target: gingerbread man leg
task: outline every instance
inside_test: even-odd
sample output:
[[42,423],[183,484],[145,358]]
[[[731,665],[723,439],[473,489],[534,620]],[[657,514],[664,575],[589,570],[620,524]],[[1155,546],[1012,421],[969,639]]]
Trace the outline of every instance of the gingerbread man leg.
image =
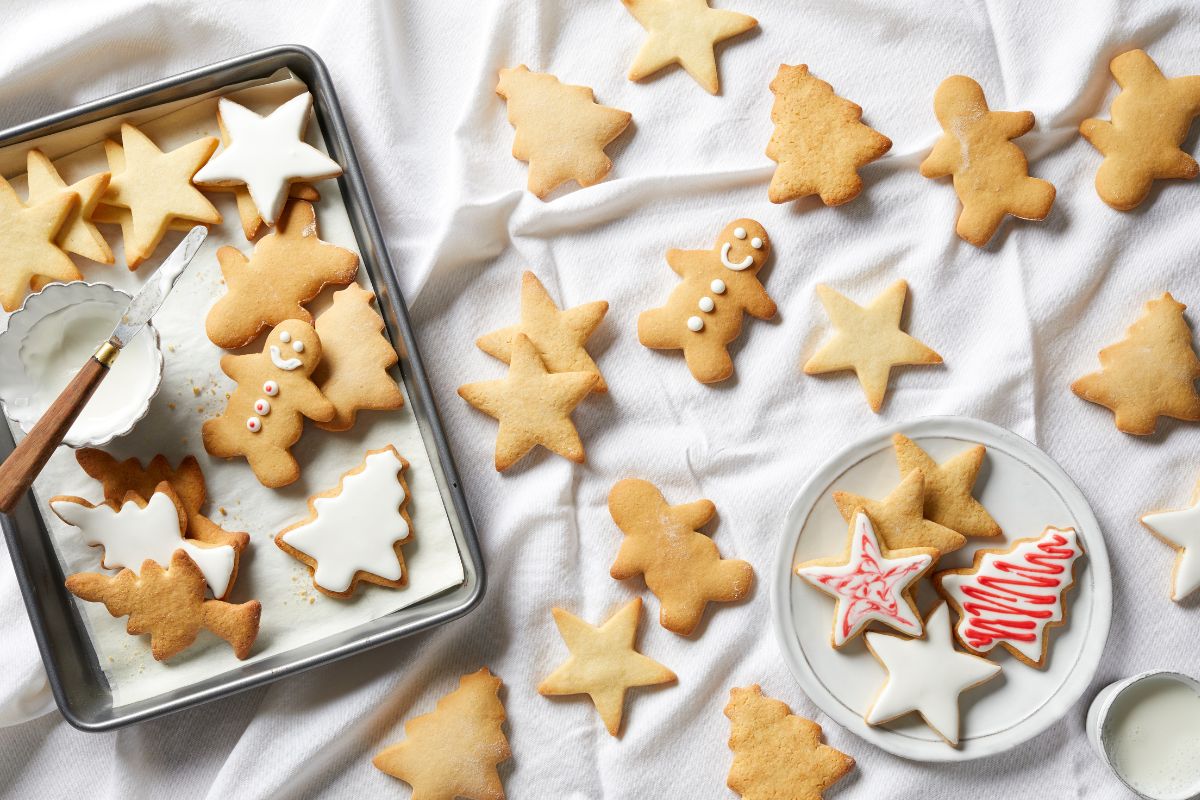
[[678,332],[684,327],[677,314],[664,307],[647,310],[640,314],[638,320],[638,339],[644,346],[654,349],[680,349],[683,345]]
[[712,383],[727,379],[733,372],[733,362],[726,346],[715,347],[711,346],[704,346],[700,341],[690,346],[684,345],[683,350],[687,364],[694,377],[699,381],[705,383]]
[[956,223],[956,231],[960,237],[969,242],[987,242],[995,233],[1007,213],[1002,208],[977,204],[965,204]]
[[268,488],[278,488],[289,484],[299,476],[300,466],[289,450],[264,443],[261,447],[246,450],[245,454],[250,466],[261,483]]
[[1022,219],[1040,220],[1045,218],[1048,214],[1056,193],[1055,187],[1047,181],[1031,177],[1023,177],[1020,192],[1014,197],[1008,212]]
[[222,458],[230,458],[246,454],[238,445],[240,438],[240,431],[237,426],[228,416],[224,415],[207,420],[202,427],[202,436],[205,449],[212,456]]

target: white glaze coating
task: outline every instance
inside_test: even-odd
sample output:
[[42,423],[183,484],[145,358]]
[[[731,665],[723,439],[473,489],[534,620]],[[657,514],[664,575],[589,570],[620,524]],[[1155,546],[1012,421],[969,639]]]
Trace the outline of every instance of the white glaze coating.
[[727,268],[736,271],[741,271],[746,269],[753,265],[753,257],[749,255],[745,256],[740,262],[730,262],[729,255],[732,245],[729,241],[722,244],[720,255],[722,264]]
[[715,307],[715,302],[711,297],[703,296],[698,302],[698,306],[700,310],[707,313],[713,311]]
[[1200,503],[1185,509],[1149,514],[1141,518],[1144,524],[1179,550],[1174,569],[1171,598],[1176,601],[1183,600],[1200,587]]
[[246,426],[249,431],[253,433],[257,433],[261,431],[262,427],[262,420],[256,416],[251,416],[246,421]]
[[270,415],[271,407],[270,402],[264,398],[258,398],[255,403],[254,408],[257,415],[264,416]]
[[[290,358],[286,359],[282,358],[280,348],[276,345],[269,346],[270,357],[273,364],[278,368],[287,371],[292,371],[302,366],[302,361],[298,358]],[[286,331],[281,334],[281,338],[288,333]]]
[[262,391],[269,397],[276,397],[279,393],[279,387],[277,381],[269,380],[263,383]]
[[704,321],[698,316],[690,316],[687,320],[686,324],[689,329],[694,332],[699,332],[703,330],[704,326]]
[[280,332],[279,337],[280,341],[286,344],[292,341],[292,337],[289,331],[284,330]]
[[744,240],[747,236],[747,232],[744,228],[739,226],[734,229],[733,234],[736,238],[740,240]]
[[715,279],[710,283],[710,288],[712,292],[718,295],[724,294],[727,288],[725,282],[720,279]]
[[292,348],[294,352],[299,353],[304,353],[304,345],[303,341],[297,340],[292,343]]

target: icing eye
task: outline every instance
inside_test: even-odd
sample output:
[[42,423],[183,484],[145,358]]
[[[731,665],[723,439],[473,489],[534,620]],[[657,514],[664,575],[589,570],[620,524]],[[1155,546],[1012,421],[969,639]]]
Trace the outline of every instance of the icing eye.
[[290,342],[292,339],[291,333],[285,330],[281,332],[279,337],[281,342],[286,343]]
[[711,297],[703,296],[698,302],[699,309],[704,312],[712,312],[715,307],[715,303]]
[[726,285],[724,281],[719,279],[716,279],[711,282],[710,287],[712,292],[719,295],[724,293],[726,290]]
[[691,331],[698,332],[702,330],[704,326],[703,320],[697,316],[690,316],[687,321],[687,326]]
[[262,422],[260,418],[253,415],[246,420],[246,426],[249,431],[253,433],[256,433],[260,431],[262,426]]
[[275,381],[269,380],[263,384],[262,389],[267,396],[272,397],[278,395],[279,391],[278,385]]
[[263,416],[269,415],[271,408],[269,401],[264,398],[260,398],[255,402],[254,409],[257,414]]
[[742,227],[736,227],[733,232],[733,234],[737,239],[742,240],[746,238],[747,234],[746,230]]
[[292,343],[292,349],[297,353],[303,353],[305,348],[304,347],[304,342],[297,340]]
[[750,243],[752,247],[757,250],[762,248],[763,244],[762,239],[758,237],[754,237]]

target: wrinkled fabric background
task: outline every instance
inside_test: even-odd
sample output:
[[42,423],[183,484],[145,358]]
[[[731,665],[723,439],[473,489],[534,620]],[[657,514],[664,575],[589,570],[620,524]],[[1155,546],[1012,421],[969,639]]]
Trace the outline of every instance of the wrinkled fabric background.
[[[1185,504],[1199,473],[1200,427],[1165,423],[1157,436],[1137,440],[1114,431],[1109,414],[1070,395],[1069,380],[1095,368],[1097,349],[1121,337],[1146,300],[1167,289],[1200,311],[1196,258],[1200,186],[1171,182],[1131,214],[1107,209],[1091,187],[1099,155],[1075,133],[1081,118],[1106,114],[1114,90],[1106,63],[1125,48],[1145,47],[1169,76],[1200,72],[1200,9],[1185,2],[939,2],[718,0],[760,19],[761,28],[720,49],[722,95],[711,98],[678,68],[637,85],[623,77],[644,34],[616,0],[447,2],[7,3],[0,33],[0,125],[10,125],[205,63],[278,43],[304,43],[322,54],[334,78],[421,342],[482,540],[489,573],[489,595],[470,617],[332,667],[117,733],[90,736],[73,730],[55,712],[8,559],[0,563],[0,795],[13,796],[313,798],[407,796],[404,786],[370,767],[371,754],[402,736],[402,720],[426,711],[466,673],[485,664],[503,678],[514,759],[502,770],[510,798],[726,797],[728,721],[721,714],[730,687],[754,682],[825,725],[826,739],[859,762],[835,797],[1125,797],[1083,738],[1084,702],[1038,739],[1003,756],[957,766],[911,764],[868,746],[819,714],[784,668],[769,628],[768,580],[783,518],[798,486],[833,450],[882,424],[932,414],[966,414],[998,423],[1038,443],[1076,479],[1103,524],[1114,570],[1113,625],[1095,686],[1153,666],[1200,672],[1198,603],[1172,605],[1167,594],[1172,552],[1139,528],[1140,513]],[[652,623],[657,603],[649,594],[639,647],[680,674],[678,686],[631,695],[623,739],[609,738],[587,701],[550,701],[535,694],[536,683],[566,655],[548,610],[558,604],[597,622],[639,589],[607,577],[620,537],[604,505],[611,484],[633,474],[657,482],[675,503],[709,496],[720,510],[712,532],[723,554],[752,561],[759,581],[749,601],[712,610],[696,639],[683,640]],[[612,309],[590,346],[612,389],[585,401],[575,416],[589,454],[586,466],[539,454],[501,477],[491,467],[495,424],[454,396],[459,383],[502,376],[504,367],[472,346],[478,335],[516,320],[521,270],[533,269],[563,305],[606,298]],[[727,221],[745,214],[767,226],[776,252],[763,281],[781,309],[772,322],[750,321],[735,350],[736,378],[713,388],[694,383],[678,355],[648,351],[635,340],[636,315],[662,302],[677,281],[662,257],[670,247],[706,248]],[[994,108],[1033,110],[1039,127],[1021,140],[1035,173],[1058,186],[1058,202],[1045,223],[1007,223],[986,251],[962,243],[951,232],[958,203],[949,183],[923,180],[915,169],[939,133],[930,102],[938,82],[958,71],[980,80]],[[866,121],[894,140],[892,152],[864,171],[865,193],[844,208],[767,202],[770,80],[780,62],[803,63],[865,109]],[[497,68],[521,63],[594,88],[600,102],[632,111],[635,123],[610,149],[616,165],[609,179],[589,189],[560,191],[544,204],[523,191],[526,167],[509,156],[513,135],[493,90]],[[910,331],[942,353],[946,366],[897,372],[883,413],[871,415],[852,376],[804,377],[799,368],[828,329],[812,287],[825,281],[863,303],[899,276],[912,285]]]

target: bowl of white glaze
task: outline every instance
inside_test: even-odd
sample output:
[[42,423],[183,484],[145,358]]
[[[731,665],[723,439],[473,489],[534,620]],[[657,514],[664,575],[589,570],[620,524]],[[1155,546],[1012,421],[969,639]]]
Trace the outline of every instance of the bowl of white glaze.
[[[0,400],[6,416],[28,434],[40,417],[101,343],[107,340],[132,299],[130,295],[104,283],[52,283],[27,298],[21,308],[9,317],[7,330],[0,334]],[[164,363],[157,331],[148,323],[120,353],[110,371],[64,438],[64,444],[74,448],[102,445],[130,431],[147,414],[151,401],[160,389]]]

